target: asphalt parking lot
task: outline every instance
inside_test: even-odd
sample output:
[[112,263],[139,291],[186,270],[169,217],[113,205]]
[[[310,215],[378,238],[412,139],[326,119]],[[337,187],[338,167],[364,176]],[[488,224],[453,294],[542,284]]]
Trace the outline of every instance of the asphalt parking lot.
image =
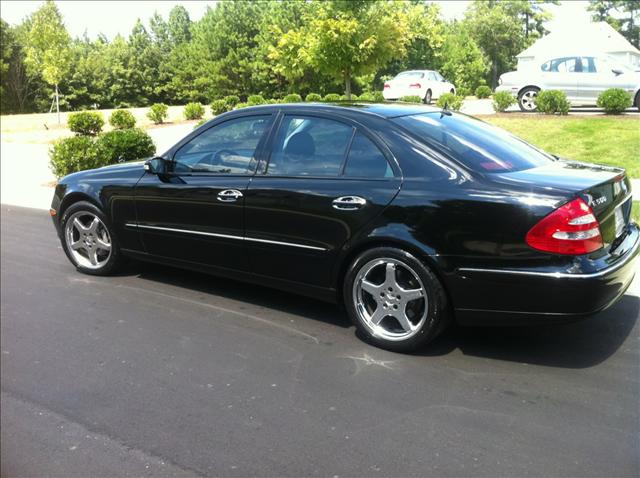
[[46,211],[2,205],[1,214],[1,476],[370,476],[570,476],[591,477],[638,476],[640,371],[639,298],[629,293],[610,310],[579,323],[537,328],[452,329],[420,355],[400,355],[376,349],[361,342],[339,307],[276,291],[154,265],[133,264],[121,275],[103,278],[78,274],[63,255]]

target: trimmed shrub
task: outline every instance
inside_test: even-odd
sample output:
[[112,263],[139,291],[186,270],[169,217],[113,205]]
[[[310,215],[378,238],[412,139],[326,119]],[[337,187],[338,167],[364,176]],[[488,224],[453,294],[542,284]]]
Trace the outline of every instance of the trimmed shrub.
[[[339,101],[347,101],[347,96],[345,95],[341,95]],[[352,94],[352,100],[350,101],[353,101],[353,96]]]
[[463,99],[471,95],[471,89],[466,87],[459,87],[458,89],[457,87],[456,94],[457,96],[461,96]]
[[234,109],[239,109],[250,106],[254,106],[253,105],[248,103],[249,102],[242,102],[235,105]]
[[459,111],[462,106],[464,100],[464,96],[450,93],[445,93],[440,96],[436,102],[437,107],[445,108],[445,107],[449,110],[455,111]]
[[114,130],[103,134],[99,136],[96,142],[96,147],[98,151],[98,155],[106,161],[106,164],[113,164],[122,161],[126,161],[137,160],[151,156],[155,153],[156,149],[152,139],[148,134],[140,129],[134,128],[128,129]]
[[68,116],[67,124],[70,130],[78,135],[85,136],[94,136],[101,132],[104,125],[104,120],[101,114],[97,112],[83,111],[82,112],[72,113]]
[[234,95],[229,95],[225,97],[224,96],[224,101],[227,106],[228,106],[228,110],[231,110],[236,105],[240,102],[240,98],[238,96]]
[[197,102],[192,102],[185,105],[183,113],[186,120],[190,120],[201,119],[204,115],[205,111],[204,107],[201,103]]
[[305,101],[308,102],[318,102],[322,101],[322,96],[316,93],[310,93],[305,97]]
[[166,119],[168,115],[168,106],[162,103],[156,103],[151,106],[149,111],[146,116],[156,124],[162,124]]
[[276,104],[283,103],[286,101],[272,98],[270,99],[265,100],[265,104]]
[[610,88],[600,94],[597,100],[597,106],[603,108],[607,114],[620,114],[627,108],[632,106],[631,96],[625,90],[618,88]]
[[491,88],[485,85],[481,85],[476,88],[475,92],[475,96],[480,99],[488,98],[490,97],[492,93]]
[[340,101],[340,95],[335,93],[329,93],[324,96],[323,99],[324,102],[335,102]]
[[564,92],[559,90],[544,90],[539,92],[536,98],[536,104],[538,111],[547,114],[555,114],[566,115],[570,108],[570,104]]
[[124,129],[131,128],[135,127],[136,121],[135,117],[130,111],[122,109],[115,110],[110,116],[109,121],[110,125],[115,129]]
[[373,93],[374,100],[372,100],[379,103],[385,101],[383,94],[381,91],[377,91]]
[[415,95],[410,95],[408,96],[404,96],[399,98],[399,101],[403,102],[414,103],[421,103],[423,99],[419,96]]
[[372,93],[364,92],[366,93],[362,93],[357,99],[360,101],[364,101],[371,102],[375,101],[374,94]]
[[106,164],[105,160],[99,156],[98,151],[95,145],[95,139],[88,136],[74,136],[72,137],[64,138],[56,142],[49,151],[50,161],[50,167],[54,175],[58,178],[83,170],[96,168]]
[[218,99],[213,101],[210,106],[213,115],[219,115],[226,112],[231,110],[234,107],[225,101],[227,100],[222,99]]
[[249,95],[247,99],[247,104],[252,106],[254,105],[258,105],[265,104],[265,100],[263,96],[259,95]]
[[209,121],[208,119],[204,118],[194,125],[194,130],[198,128],[208,121]]
[[492,105],[495,112],[504,112],[508,108],[516,103],[517,99],[510,93],[506,91],[501,91],[493,94],[493,100]]
[[290,93],[292,94],[288,94],[283,98],[284,103],[295,103],[302,102],[302,96],[296,93]]

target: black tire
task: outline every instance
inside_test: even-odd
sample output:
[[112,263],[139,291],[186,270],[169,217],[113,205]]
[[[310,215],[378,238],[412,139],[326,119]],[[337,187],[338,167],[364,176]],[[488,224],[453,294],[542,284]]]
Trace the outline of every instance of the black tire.
[[[346,272],[343,288],[343,297],[346,310],[362,338],[366,341],[378,347],[397,352],[413,352],[419,350],[438,336],[445,328],[451,319],[447,295],[441,283],[434,273],[413,255],[401,249],[390,247],[380,247],[365,251],[353,261]],[[367,294],[360,293],[361,286],[354,287],[356,281],[361,285],[364,278],[368,283],[372,282],[367,275],[362,276],[363,271],[380,274],[376,267],[383,267],[383,272],[387,273],[386,269],[391,261],[396,262],[392,269],[398,270],[408,265],[408,272],[403,272],[411,281],[413,272],[420,281],[426,298],[413,299],[412,305],[403,305],[405,318],[410,307],[419,307],[418,320],[410,324],[416,328],[405,338],[390,338],[383,336],[387,331],[383,327],[377,327],[383,333],[377,334],[360,311],[367,306],[359,299]],[[392,328],[401,323],[391,316],[391,302],[387,303],[388,298],[375,298],[377,304],[375,310],[385,301],[384,307],[390,312],[378,323],[381,326],[386,322]],[[381,291],[380,295],[387,294],[386,278],[384,283],[375,286]],[[395,280],[400,277],[401,272],[393,272]],[[407,289],[399,288],[399,293],[407,292]],[[373,300],[375,294],[370,294],[369,301]],[[388,313],[381,310],[381,315]]]
[[431,104],[432,98],[432,93],[430,89],[426,92],[424,99],[423,100],[424,104],[428,104],[427,105]]
[[[115,272],[122,266],[124,259],[119,249],[118,240],[114,233],[113,228],[109,220],[98,207],[91,203],[86,201],[79,201],[69,206],[64,212],[61,219],[61,225],[62,235],[61,240],[64,251],[71,263],[75,266],[77,270],[85,274],[102,276],[111,274]],[[101,223],[98,227],[100,230],[94,235],[102,234],[102,240],[106,237],[109,241],[104,241],[103,244],[110,244],[110,249],[107,256],[107,251],[97,247],[101,260],[94,266],[89,264],[89,259],[83,260],[81,256],[79,260],[76,255],[88,252],[84,249],[79,253],[72,252],[68,242],[67,233],[67,224],[71,218],[77,218],[85,218],[97,217]],[[95,247],[96,242],[94,239],[93,245],[88,247]],[[80,233],[76,229],[72,234]],[[103,236],[106,230],[107,236]]]
[[[526,112],[537,112],[537,107],[535,104],[535,98],[541,89],[534,87],[526,87],[519,92],[518,97],[518,104],[521,111]],[[531,106],[531,100],[533,96],[533,106]]]
[[638,92],[635,97],[635,101],[634,103],[637,110],[640,111],[640,92]]

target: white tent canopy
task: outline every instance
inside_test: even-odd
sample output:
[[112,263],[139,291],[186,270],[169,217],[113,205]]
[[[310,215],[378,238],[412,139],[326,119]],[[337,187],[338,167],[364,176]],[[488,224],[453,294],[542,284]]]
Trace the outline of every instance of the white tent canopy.
[[629,65],[636,69],[640,66],[640,51],[630,43],[618,32],[606,22],[598,22],[594,23],[586,23],[577,25],[569,30],[557,30],[541,38],[517,56],[518,62],[518,69],[522,69],[537,65],[556,57],[567,55],[593,55],[606,54],[612,56],[621,62]]

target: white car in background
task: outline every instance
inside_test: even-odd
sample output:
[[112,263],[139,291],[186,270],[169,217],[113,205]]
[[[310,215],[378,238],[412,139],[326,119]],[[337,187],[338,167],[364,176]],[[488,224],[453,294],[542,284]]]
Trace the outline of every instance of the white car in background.
[[588,106],[595,105],[599,95],[606,90],[612,88],[620,88],[625,90],[630,96],[633,105],[640,109],[640,74],[609,56],[568,55],[557,57],[531,68],[506,73],[501,75],[496,92],[503,91],[509,92],[517,98],[521,111],[536,111],[535,100],[539,91],[551,89],[564,91],[570,103],[574,106]]
[[413,70],[402,72],[392,79],[384,83],[383,95],[386,100],[396,100],[405,96],[418,96],[422,99],[424,103],[428,104],[437,99],[444,93],[456,93],[455,86],[443,78],[437,71],[429,70]]

